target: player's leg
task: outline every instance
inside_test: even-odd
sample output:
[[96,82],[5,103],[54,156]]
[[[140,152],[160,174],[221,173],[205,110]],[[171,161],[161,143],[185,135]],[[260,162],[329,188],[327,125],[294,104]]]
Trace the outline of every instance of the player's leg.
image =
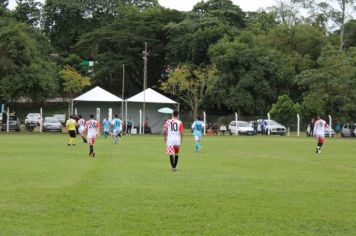
[[324,141],[324,137],[319,137],[318,145],[319,149],[319,153],[321,153],[321,149],[323,145]]
[[174,155],[169,155],[170,159],[170,163],[173,170],[174,167]]
[[176,145],[174,147],[174,154],[175,152],[174,159],[174,165],[173,170],[175,171],[177,167],[179,156],[179,154],[180,146]]

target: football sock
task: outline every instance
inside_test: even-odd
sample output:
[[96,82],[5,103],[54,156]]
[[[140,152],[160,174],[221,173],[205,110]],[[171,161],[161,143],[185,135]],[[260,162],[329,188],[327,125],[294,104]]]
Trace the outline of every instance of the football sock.
[[91,155],[94,151],[93,145],[88,146],[90,147],[90,153]]
[[198,143],[196,143],[195,146],[195,151],[198,151],[199,145],[198,147]]
[[173,169],[174,167],[174,159],[173,155],[170,155],[170,162]]
[[176,168],[178,163],[178,155],[175,155],[174,168]]

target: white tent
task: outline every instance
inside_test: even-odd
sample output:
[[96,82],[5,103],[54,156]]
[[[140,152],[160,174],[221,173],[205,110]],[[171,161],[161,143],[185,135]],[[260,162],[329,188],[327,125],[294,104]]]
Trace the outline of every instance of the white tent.
[[97,108],[100,108],[101,113],[101,117],[107,116],[109,108],[112,108],[113,113],[121,114],[121,105],[123,101],[122,99],[98,86],[83,94],[74,99],[75,104],[74,104],[77,110],[78,114],[81,114],[86,120],[90,114],[96,114]]
[[126,100],[126,114],[127,118],[133,119],[135,123],[134,126],[139,127],[140,115],[140,110],[143,111],[143,103],[145,103],[145,114],[146,118],[142,118],[142,124],[148,118],[148,125],[150,128],[152,133],[158,133],[162,132],[162,128],[165,120],[168,116],[164,114],[158,112],[159,109],[163,107],[172,106],[178,105],[178,103],[171,99],[161,94],[150,88],[143,91]]

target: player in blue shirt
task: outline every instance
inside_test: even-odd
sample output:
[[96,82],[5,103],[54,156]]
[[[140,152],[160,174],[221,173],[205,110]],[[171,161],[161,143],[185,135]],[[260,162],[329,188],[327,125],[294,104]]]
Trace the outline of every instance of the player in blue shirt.
[[105,138],[107,138],[107,137],[109,134],[110,127],[111,123],[109,119],[107,118],[109,117],[105,117],[105,118],[102,123],[103,125],[103,133]]
[[112,136],[114,140],[114,144],[117,144],[118,142],[118,138],[121,137],[121,134],[123,126],[122,124],[123,124],[122,120],[120,118],[119,119],[117,114],[115,114],[115,118],[113,119],[111,123],[112,127]]
[[203,132],[205,125],[201,118],[202,117],[198,117],[196,121],[193,122],[192,127],[194,137],[196,142],[195,147],[195,151],[198,152],[200,151],[201,147],[200,141],[202,137],[203,133]]

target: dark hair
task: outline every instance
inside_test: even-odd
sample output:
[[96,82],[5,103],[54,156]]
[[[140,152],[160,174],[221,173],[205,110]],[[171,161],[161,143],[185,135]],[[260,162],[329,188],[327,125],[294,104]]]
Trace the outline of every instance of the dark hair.
[[118,116],[119,115],[115,114],[115,118],[118,118]]
[[78,118],[81,119],[82,117],[82,115],[78,115]]
[[90,118],[93,119],[94,117],[94,115],[92,114],[90,114]]
[[174,112],[173,110],[173,116],[176,117],[177,117],[179,113],[177,113],[179,112],[175,110]]
[[202,119],[199,115],[197,118],[200,122]]

